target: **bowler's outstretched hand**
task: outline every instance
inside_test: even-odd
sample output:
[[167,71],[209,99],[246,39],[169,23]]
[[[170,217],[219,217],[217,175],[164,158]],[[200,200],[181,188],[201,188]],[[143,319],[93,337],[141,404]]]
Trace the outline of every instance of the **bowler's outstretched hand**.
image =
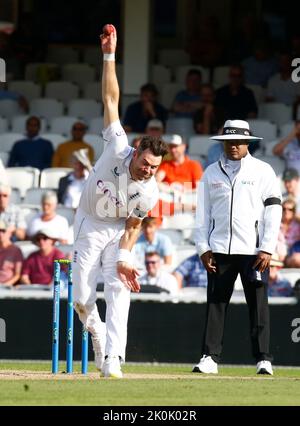
[[119,276],[121,280],[131,291],[135,292],[139,292],[140,290],[140,285],[138,282],[137,278],[140,274],[137,269],[133,267],[129,264],[125,262],[117,262],[117,271]]

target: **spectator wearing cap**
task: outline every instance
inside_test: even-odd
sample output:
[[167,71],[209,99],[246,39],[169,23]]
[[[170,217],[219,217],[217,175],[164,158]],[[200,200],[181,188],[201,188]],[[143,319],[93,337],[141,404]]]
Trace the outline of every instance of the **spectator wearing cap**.
[[[174,276],[170,273],[166,271],[162,270],[162,265],[161,258],[158,252],[147,252],[145,255],[145,262],[146,272],[139,280],[141,286],[148,285],[152,285],[160,288],[168,293],[172,295],[178,294],[179,287],[177,282]],[[141,292],[144,289],[141,287]]]
[[291,297],[293,294],[293,290],[290,282],[286,279],[280,274],[280,270],[283,266],[283,262],[281,262],[276,254],[273,254],[270,263],[269,277],[268,286],[268,297]]
[[297,209],[297,220],[300,213],[300,183],[299,174],[297,170],[292,168],[293,169],[286,169],[284,172],[282,177],[286,191],[283,195],[283,199],[288,197],[293,198],[296,202],[297,206],[296,211]]
[[24,240],[26,235],[26,222],[23,214],[21,209],[17,205],[10,203],[11,188],[8,184],[2,183],[0,186],[0,220],[4,221],[8,226],[11,232],[12,239]]
[[164,125],[162,121],[158,119],[153,119],[148,122],[147,125],[146,129],[145,134],[150,136],[160,138],[164,133]]
[[8,287],[12,286],[20,280],[23,258],[20,248],[15,245],[11,242],[12,233],[12,229],[7,223],[0,219],[0,285],[3,286]]
[[80,121],[73,123],[71,133],[72,131],[72,139],[65,142],[59,145],[54,153],[52,163],[52,167],[61,167],[72,168],[73,160],[73,153],[81,149],[88,149],[88,155],[89,159],[93,164],[94,158],[94,150],[89,144],[84,141],[84,136],[86,132],[87,128],[86,124]]
[[169,161],[163,161],[157,172],[156,177],[161,193],[174,194],[174,202],[181,203],[184,192],[189,192],[189,194],[193,194],[202,175],[203,171],[201,164],[195,160],[191,160],[186,154],[186,145],[180,135],[172,135],[168,138],[163,138],[168,144],[171,157]]
[[165,265],[171,265],[173,257],[174,249],[173,245],[169,237],[157,231],[158,227],[156,218],[152,217],[146,217],[142,223],[142,234],[137,241],[134,248],[134,253],[138,268],[144,270],[145,266],[145,254],[148,252],[157,252],[162,259]]
[[53,153],[53,147],[51,142],[39,136],[41,124],[40,119],[35,116],[30,116],[26,122],[26,129],[27,137],[15,143],[11,150],[8,162],[8,167],[23,167],[30,166],[42,170],[51,166],[51,164]]
[[290,134],[273,147],[273,154],[280,157],[284,159],[286,164],[286,169],[296,169],[299,175],[300,173],[300,121],[296,121],[295,125],[293,129]]
[[88,149],[81,149],[74,152],[72,161],[73,167],[73,171],[66,176],[60,179],[59,183],[58,194],[58,201],[59,203],[71,208],[77,209],[80,199],[83,188],[90,172],[92,168],[88,155]]
[[67,219],[56,212],[57,204],[58,202],[56,193],[52,191],[47,191],[42,197],[42,212],[33,217],[28,226],[27,231],[27,235],[31,238],[41,229],[48,229],[55,234],[58,241],[62,244],[66,244],[69,231],[69,227]]
[[184,118],[193,118],[194,115],[197,109],[201,108],[201,92],[202,76],[201,72],[197,69],[191,69],[186,73],[185,85],[185,89],[178,92],[175,97],[171,110],[174,113],[175,117]]
[[55,259],[62,259],[65,257],[63,252],[55,247],[55,242],[57,241],[56,234],[52,229],[46,228],[36,232],[33,238],[33,242],[38,246],[39,250],[34,252],[24,261],[20,283],[27,284],[51,284],[53,279],[53,263]]
[[177,281],[180,288],[191,287],[202,287],[207,288],[207,273],[200,258],[197,253],[184,260],[175,270],[173,274]]
[[162,121],[165,126],[168,114],[166,109],[162,105],[157,102],[158,92],[154,84],[148,83],[141,87],[140,92],[140,100],[134,103],[130,104],[127,108],[123,122],[123,126],[126,132],[145,133],[147,126],[148,122],[153,119],[158,119]]

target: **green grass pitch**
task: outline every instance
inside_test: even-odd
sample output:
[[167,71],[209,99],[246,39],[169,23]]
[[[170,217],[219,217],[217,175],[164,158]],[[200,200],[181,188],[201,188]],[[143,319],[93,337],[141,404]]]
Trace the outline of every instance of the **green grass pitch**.
[[[86,377],[79,374],[79,363],[75,363],[75,373],[71,375],[60,373],[54,377],[50,374],[51,368],[50,363],[0,361],[0,405],[102,405],[107,406],[120,405],[129,406],[136,405],[140,406],[161,405],[182,406],[193,405],[197,406],[206,405],[300,405],[300,368],[275,368],[273,377],[269,376],[259,376],[255,374],[255,367],[230,367],[219,365],[219,375],[215,376],[191,373],[191,366],[130,364],[123,367],[124,379],[103,379],[93,367],[91,361],[89,367],[89,373]],[[62,372],[64,365],[61,361],[60,370]]]

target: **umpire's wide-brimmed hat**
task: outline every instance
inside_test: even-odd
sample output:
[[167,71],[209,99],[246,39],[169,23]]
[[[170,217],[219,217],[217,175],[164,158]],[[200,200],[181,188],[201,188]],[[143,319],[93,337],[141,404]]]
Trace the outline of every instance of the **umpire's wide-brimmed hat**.
[[238,120],[227,120],[224,125],[223,129],[222,134],[211,137],[210,139],[221,141],[232,140],[247,140],[251,141],[260,140],[264,138],[251,135],[250,127],[248,121]]

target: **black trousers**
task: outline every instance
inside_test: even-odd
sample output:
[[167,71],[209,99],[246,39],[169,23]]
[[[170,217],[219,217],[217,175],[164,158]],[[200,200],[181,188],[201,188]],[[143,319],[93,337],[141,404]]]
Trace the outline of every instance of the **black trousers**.
[[252,267],[256,259],[256,255],[227,255],[214,253],[217,269],[216,273],[208,273],[207,304],[206,321],[202,352],[203,354],[210,355],[215,362],[219,362],[221,356],[226,315],[227,310],[234,287],[234,283],[237,277],[238,273],[240,273],[242,283],[249,312],[250,326],[250,332],[252,347],[252,352],[256,362],[263,360],[273,361],[269,351],[270,330],[268,300],[267,294],[268,288],[268,270],[261,274],[262,278],[262,282],[252,282],[250,275],[253,270]]

